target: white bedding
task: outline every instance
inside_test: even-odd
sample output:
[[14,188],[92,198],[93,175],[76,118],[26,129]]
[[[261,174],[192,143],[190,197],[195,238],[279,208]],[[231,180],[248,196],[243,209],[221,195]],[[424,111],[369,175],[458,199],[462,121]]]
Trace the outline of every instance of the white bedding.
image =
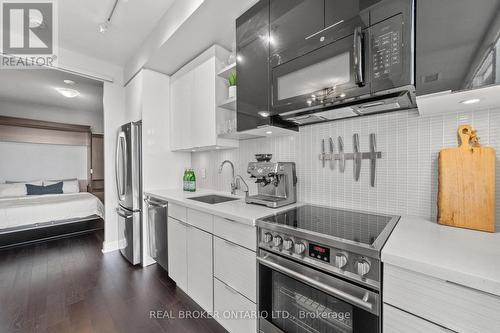
[[32,224],[88,217],[94,215],[104,218],[104,207],[100,200],[90,193],[82,192],[83,193],[60,194],[36,196],[29,196],[5,198],[0,198],[0,230],[7,228],[17,227]]

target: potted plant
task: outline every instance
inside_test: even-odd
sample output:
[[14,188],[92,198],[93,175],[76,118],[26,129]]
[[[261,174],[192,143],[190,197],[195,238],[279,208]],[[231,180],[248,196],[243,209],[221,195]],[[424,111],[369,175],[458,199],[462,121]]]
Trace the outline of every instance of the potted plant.
[[235,72],[232,72],[228,77],[228,83],[229,87],[228,94],[229,98],[233,98],[236,97],[236,85],[237,77]]

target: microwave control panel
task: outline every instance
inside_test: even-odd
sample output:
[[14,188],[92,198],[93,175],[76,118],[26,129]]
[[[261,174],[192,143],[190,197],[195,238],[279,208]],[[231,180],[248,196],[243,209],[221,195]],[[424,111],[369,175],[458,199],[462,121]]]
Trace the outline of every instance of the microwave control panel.
[[386,79],[392,76],[401,74],[402,70],[403,55],[402,30],[402,15],[398,15],[387,20],[380,22],[372,27],[372,60],[372,76],[373,80],[382,79]]

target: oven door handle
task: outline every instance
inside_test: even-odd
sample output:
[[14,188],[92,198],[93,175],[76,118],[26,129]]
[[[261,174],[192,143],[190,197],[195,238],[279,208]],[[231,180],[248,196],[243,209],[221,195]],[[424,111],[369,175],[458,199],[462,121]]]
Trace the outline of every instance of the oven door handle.
[[[258,262],[270,268],[304,283],[309,285],[330,295],[338,298],[369,312],[377,315],[379,314],[378,299],[377,295],[370,291],[357,287],[358,288],[362,289],[363,296],[361,298],[350,293],[339,289],[316,279],[312,278],[313,274],[304,275],[298,272],[300,270],[312,270],[316,276],[318,274],[327,275],[305,267],[304,265],[297,264],[291,261],[287,260],[286,266],[293,266],[298,265],[297,269],[293,269],[292,267],[286,267],[277,262],[284,260],[269,253],[265,253],[263,257],[257,257]],[[332,277],[328,276],[328,278],[335,279]]]

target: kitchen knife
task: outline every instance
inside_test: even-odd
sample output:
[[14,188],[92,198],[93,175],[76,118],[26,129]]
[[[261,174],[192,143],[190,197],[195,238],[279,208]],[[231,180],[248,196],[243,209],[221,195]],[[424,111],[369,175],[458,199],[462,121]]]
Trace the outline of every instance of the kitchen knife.
[[344,173],[345,169],[345,158],[344,149],[344,145],[342,137],[339,136],[338,138],[339,150],[339,166],[340,172]]
[[359,136],[356,132],[353,137],[354,154],[353,167],[354,177],[355,181],[359,181],[360,175],[362,156],[360,152]]

